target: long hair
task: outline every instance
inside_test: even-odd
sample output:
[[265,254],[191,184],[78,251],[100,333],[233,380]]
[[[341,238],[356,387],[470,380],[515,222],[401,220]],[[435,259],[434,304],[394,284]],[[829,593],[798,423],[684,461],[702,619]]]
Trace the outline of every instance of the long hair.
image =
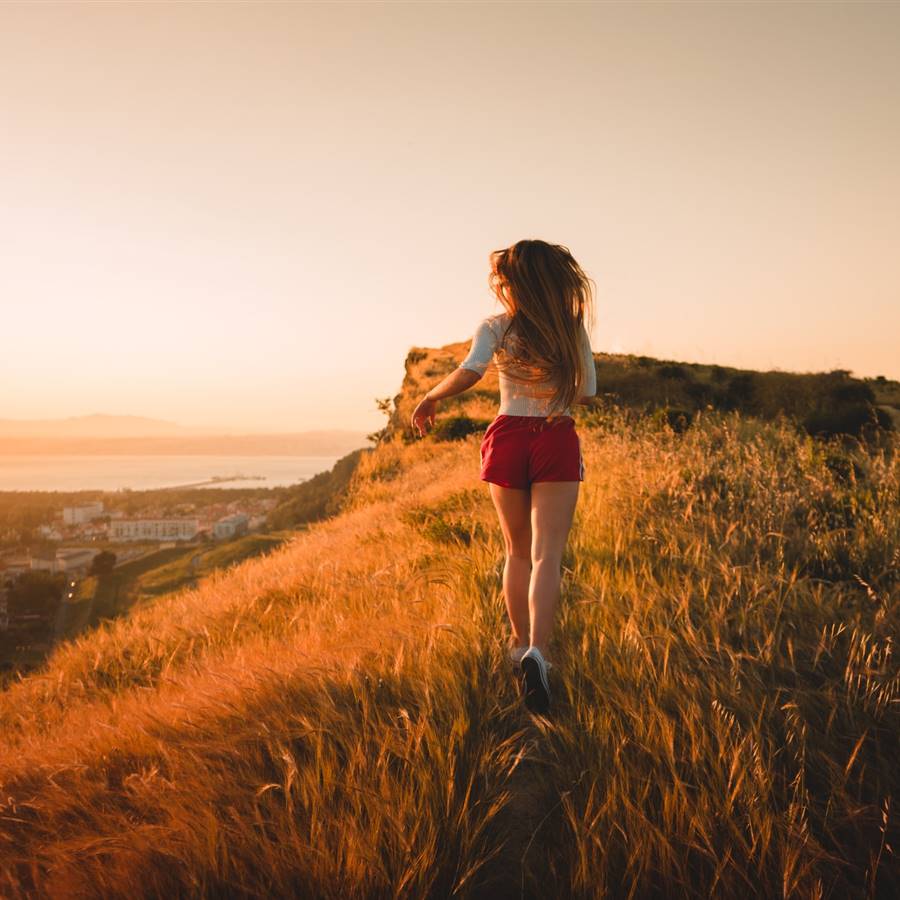
[[499,342],[496,357],[496,365],[509,379],[523,384],[545,382],[555,383],[556,388],[533,390],[534,396],[550,400],[550,419],[555,412],[566,408],[581,395],[583,384],[580,330],[583,323],[589,335],[593,322],[592,280],[584,272],[566,247],[537,240],[522,240],[505,249],[490,253],[491,269],[489,285],[510,316],[510,322]]

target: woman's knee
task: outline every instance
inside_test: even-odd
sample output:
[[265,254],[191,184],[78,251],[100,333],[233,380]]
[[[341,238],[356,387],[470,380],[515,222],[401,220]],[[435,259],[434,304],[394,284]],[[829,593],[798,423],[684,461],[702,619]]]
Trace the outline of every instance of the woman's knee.
[[509,559],[526,561],[531,562],[531,544],[530,535],[520,537],[516,539],[506,539],[506,557]]
[[534,565],[541,564],[546,567],[561,565],[568,536],[568,532],[549,531],[541,530],[534,533],[531,544],[530,551],[531,558]]
[[534,568],[540,567],[544,571],[550,570],[561,571],[562,561],[562,554],[553,552],[555,553],[544,553],[531,556],[531,561]]

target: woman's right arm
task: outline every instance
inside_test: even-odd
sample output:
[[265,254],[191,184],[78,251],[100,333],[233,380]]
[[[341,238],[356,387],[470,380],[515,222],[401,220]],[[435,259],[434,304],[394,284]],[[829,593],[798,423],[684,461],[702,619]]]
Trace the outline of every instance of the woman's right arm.
[[469,352],[460,364],[458,368],[464,368],[477,373],[479,377],[483,376],[494,355],[497,343],[497,337],[490,319],[486,318],[478,326],[473,337]]
[[429,390],[413,412],[411,420],[413,428],[423,437],[429,426],[433,426],[437,401],[464,392],[480,380],[492,358],[497,339],[489,321],[486,319],[481,322],[476,331],[468,354],[461,364],[440,382]]

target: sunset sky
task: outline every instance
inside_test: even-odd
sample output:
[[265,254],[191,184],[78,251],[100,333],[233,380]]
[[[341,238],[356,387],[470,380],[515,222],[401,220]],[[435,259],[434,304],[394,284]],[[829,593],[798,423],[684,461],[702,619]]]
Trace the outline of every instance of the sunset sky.
[[500,309],[487,289],[488,254],[525,237],[567,245],[597,285],[594,351],[630,352],[680,360],[801,371],[846,368],[861,376],[900,374],[900,3],[83,3],[0,4],[0,303],[0,418],[52,418],[96,413],[129,414],[250,431],[381,427],[375,399],[398,392],[408,349],[470,339],[479,319]]

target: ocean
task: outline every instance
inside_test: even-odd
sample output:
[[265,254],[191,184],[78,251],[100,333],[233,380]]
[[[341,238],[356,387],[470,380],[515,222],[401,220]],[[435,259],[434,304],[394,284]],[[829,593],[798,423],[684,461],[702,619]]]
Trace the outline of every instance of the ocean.
[[[339,457],[301,456],[104,455],[60,455],[0,456],[0,491],[69,491],[86,490],[153,489],[191,485],[199,487],[281,487],[307,480],[316,474],[330,469]],[[209,484],[216,477],[224,480]]]

